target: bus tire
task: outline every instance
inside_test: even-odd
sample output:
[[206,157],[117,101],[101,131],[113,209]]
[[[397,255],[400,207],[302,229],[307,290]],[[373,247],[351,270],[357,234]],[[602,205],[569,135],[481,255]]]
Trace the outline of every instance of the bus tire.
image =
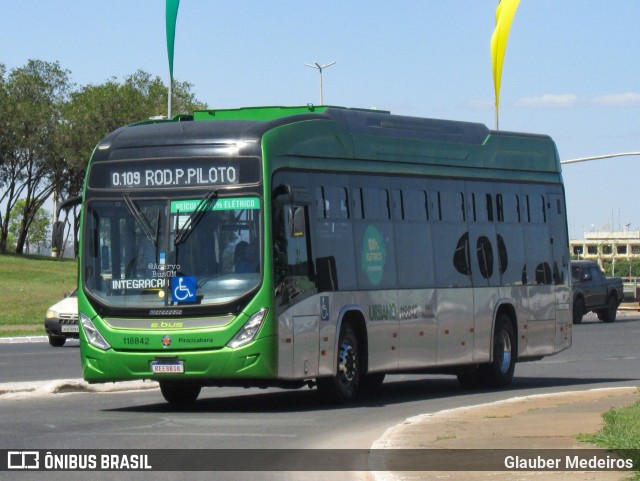
[[359,390],[361,395],[365,396],[374,395],[379,391],[384,381],[385,377],[385,373],[369,373],[361,379],[360,386]]
[[516,338],[513,326],[510,317],[505,314],[502,314],[497,317],[493,339],[493,355],[491,363],[482,366],[480,370],[482,378],[483,384],[489,387],[499,388],[508,386],[512,381],[517,357]]
[[357,398],[360,386],[361,374],[361,356],[360,352],[359,339],[354,329],[350,323],[345,323],[341,328],[338,345],[338,352],[336,358],[336,376],[327,378],[318,378],[317,383],[319,392],[323,399],[329,402],[344,404],[352,402]]
[[177,407],[186,407],[191,406],[196,402],[201,390],[201,386],[197,384],[181,382],[160,381],[160,390],[165,400],[171,405]]

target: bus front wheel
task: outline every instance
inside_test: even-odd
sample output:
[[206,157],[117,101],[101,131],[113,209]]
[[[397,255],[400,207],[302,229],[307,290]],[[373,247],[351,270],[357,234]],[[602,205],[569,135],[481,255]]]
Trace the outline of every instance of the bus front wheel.
[[322,397],[329,401],[344,404],[354,401],[357,397],[361,378],[361,359],[359,341],[357,334],[351,324],[347,323],[342,326],[339,339],[338,346],[336,373],[334,377],[318,379],[318,389]]
[[161,392],[165,400],[171,405],[177,407],[187,407],[193,405],[199,396],[201,389],[200,385],[196,384],[181,382],[162,381],[159,383]]

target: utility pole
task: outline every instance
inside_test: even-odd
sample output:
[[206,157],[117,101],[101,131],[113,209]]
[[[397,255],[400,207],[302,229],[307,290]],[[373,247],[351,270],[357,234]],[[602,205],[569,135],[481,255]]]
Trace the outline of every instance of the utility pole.
[[317,61],[313,64],[304,64],[307,66],[318,70],[320,75],[320,105],[324,105],[323,94],[323,69],[327,68],[337,63],[334,61],[323,65],[320,65]]

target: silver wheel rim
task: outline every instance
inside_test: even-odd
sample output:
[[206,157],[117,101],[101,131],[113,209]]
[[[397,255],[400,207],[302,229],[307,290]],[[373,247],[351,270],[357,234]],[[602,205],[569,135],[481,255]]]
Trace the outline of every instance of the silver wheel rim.
[[511,340],[507,331],[503,331],[501,335],[502,353],[500,364],[500,371],[504,374],[508,372],[511,364],[512,351]]
[[344,342],[341,346],[339,358],[338,369],[346,381],[351,382],[357,377],[357,369],[356,354],[354,348],[348,342]]

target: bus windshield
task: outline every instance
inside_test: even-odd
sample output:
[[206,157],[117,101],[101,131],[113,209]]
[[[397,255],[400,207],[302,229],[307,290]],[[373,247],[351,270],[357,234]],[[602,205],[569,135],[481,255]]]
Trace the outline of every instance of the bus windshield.
[[260,245],[260,199],[255,196],[218,197],[212,191],[200,196],[179,199],[164,197],[145,197],[126,194],[108,199],[88,201],[85,216],[83,271],[86,289],[101,302],[112,308],[155,308],[179,305],[183,307],[207,305],[221,305],[235,301],[257,287],[261,278]]

